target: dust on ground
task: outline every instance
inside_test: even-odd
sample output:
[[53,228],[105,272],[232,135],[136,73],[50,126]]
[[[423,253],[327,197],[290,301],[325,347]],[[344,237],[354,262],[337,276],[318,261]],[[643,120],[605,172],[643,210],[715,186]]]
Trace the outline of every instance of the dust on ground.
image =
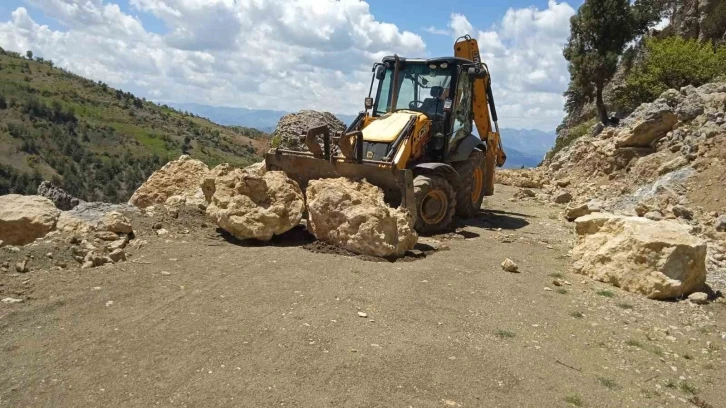
[[[568,253],[575,236],[559,209],[531,201],[508,201],[518,189],[499,185],[495,196],[487,199],[479,218],[458,225],[454,232],[423,238],[408,262],[366,259],[327,249],[300,227],[267,243],[238,241],[221,232],[194,208],[133,219],[135,238],[127,248],[128,261],[84,270],[70,263],[64,269],[42,259],[49,247],[35,247],[29,273],[0,272],[0,297],[22,298],[22,303],[0,304],[0,406],[270,406],[563,407],[718,407],[726,405],[724,350],[726,343],[726,307],[718,301],[700,307],[685,301],[657,302],[571,273]],[[17,253],[0,252],[0,260],[14,265],[30,248]],[[507,257],[518,263],[520,273],[506,273],[499,265]]]

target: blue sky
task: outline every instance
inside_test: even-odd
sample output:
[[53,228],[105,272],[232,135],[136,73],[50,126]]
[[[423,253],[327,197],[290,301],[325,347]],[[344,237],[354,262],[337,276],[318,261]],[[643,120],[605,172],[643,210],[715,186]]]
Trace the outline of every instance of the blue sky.
[[0,46],[21,51],[28,49],[72,71],[158,101],[193,102],[211,105],[290,110],[309,108],[344,113],[356,113],[368,85],[370,64],[384,54],[417,55],[450,55],[455,37],[466,32],[479,39],[481,52],[492,72],[495,95],[507,127],[553,130],[563,116],[561,95],[569,78],[560,50],[569,31],[568,20],[582,1],[539,0],[502,2],[474,0],[367,0],[364,4],[353,0],[273,0],[120,0],[3,0],[0,4]]

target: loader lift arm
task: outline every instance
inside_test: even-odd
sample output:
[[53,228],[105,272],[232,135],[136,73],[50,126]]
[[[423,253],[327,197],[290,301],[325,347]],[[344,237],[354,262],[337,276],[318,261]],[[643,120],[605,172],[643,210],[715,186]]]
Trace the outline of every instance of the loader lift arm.
[[[477,40],[465,35],[457,39],[454,45],[455,56],[473,61],[476,65],[477,69],[485,72],[486,74],[475,79],[473,85],[473,106],[474,122],[481,139],[486,142],[486,148],[484,194],[488,196],[493,195],[494,187],[494,176],[495,166],[502,167],[506,160],[506,155],[502,146],[497,119],[497,115],[491,85],[491,78],[486,64],[482,63]],[[492,129],[492,119],[494,124],[494,129]]]

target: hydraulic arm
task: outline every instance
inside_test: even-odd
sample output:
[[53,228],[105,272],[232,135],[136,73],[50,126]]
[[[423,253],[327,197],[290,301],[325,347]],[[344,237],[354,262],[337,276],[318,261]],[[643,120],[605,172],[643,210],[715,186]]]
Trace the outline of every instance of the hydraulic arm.
[[[471,60],[481,69],[485,71],[486,75],[475,80],[473,86],[473,104],[474,122],[481,139],[485,141],[487,146],[486,157],[486,167],[484,189],[484,194],[488,196],[493,195],[494,187],[494,174],[495,166],[502,167],[506,160],[506,155],[502,147],[497,120],[497,115],[491,87],[491,79],[486,64],[482,63],[477,40],[466,35],[457,39],[454,46],[455,56]],[[492,129],[492,119],[494,124],[494,129]]]

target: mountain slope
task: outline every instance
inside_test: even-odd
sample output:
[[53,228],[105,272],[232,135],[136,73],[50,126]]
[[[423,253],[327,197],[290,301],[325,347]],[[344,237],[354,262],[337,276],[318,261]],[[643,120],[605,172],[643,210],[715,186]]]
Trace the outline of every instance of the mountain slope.
[[33,193],[41,179],[51,179],[72,194],[85,200],[125,201],[150,174],[168,161],[185,153],[210,165],[226,162],[241,166],[261,160],[260,154],[266,143],[265,134],[255,129],[221,126],[202,118],[182,113],[166,106],[159,106],[130,94],[84,78],[55,67],[50,61],[31,60],[0,48],[0,194],[15,193]]
[[[281,117],[292,112],[282,111],[227,107],[221,107],[190,103],[169,103],[170,106],[182,111],[187,111],[196,115],[207,118],[217,123],[224,125],[239,125],[259,129],[271,133],[275,128]],[[350,124],[356,117],[356,115],[335,114],[335,116],[346,124]]]
[[[503,143],[508,155],[506,167],[513,168],[538,166],[544,155],[554,144],[556,136],[554,131],[548,132],[535,129],[513,129],[505,128],[501,130]],[[219,107],[190,103],[170,103],[175,109],[184,110],[224,125],[238,125],[260,129],[269,132],[273,131],[281,117],[291,112],[284,111],[266,110],[226,107]],[[354,115],[335,114],[335,116],[348,125],[355,119]]]

